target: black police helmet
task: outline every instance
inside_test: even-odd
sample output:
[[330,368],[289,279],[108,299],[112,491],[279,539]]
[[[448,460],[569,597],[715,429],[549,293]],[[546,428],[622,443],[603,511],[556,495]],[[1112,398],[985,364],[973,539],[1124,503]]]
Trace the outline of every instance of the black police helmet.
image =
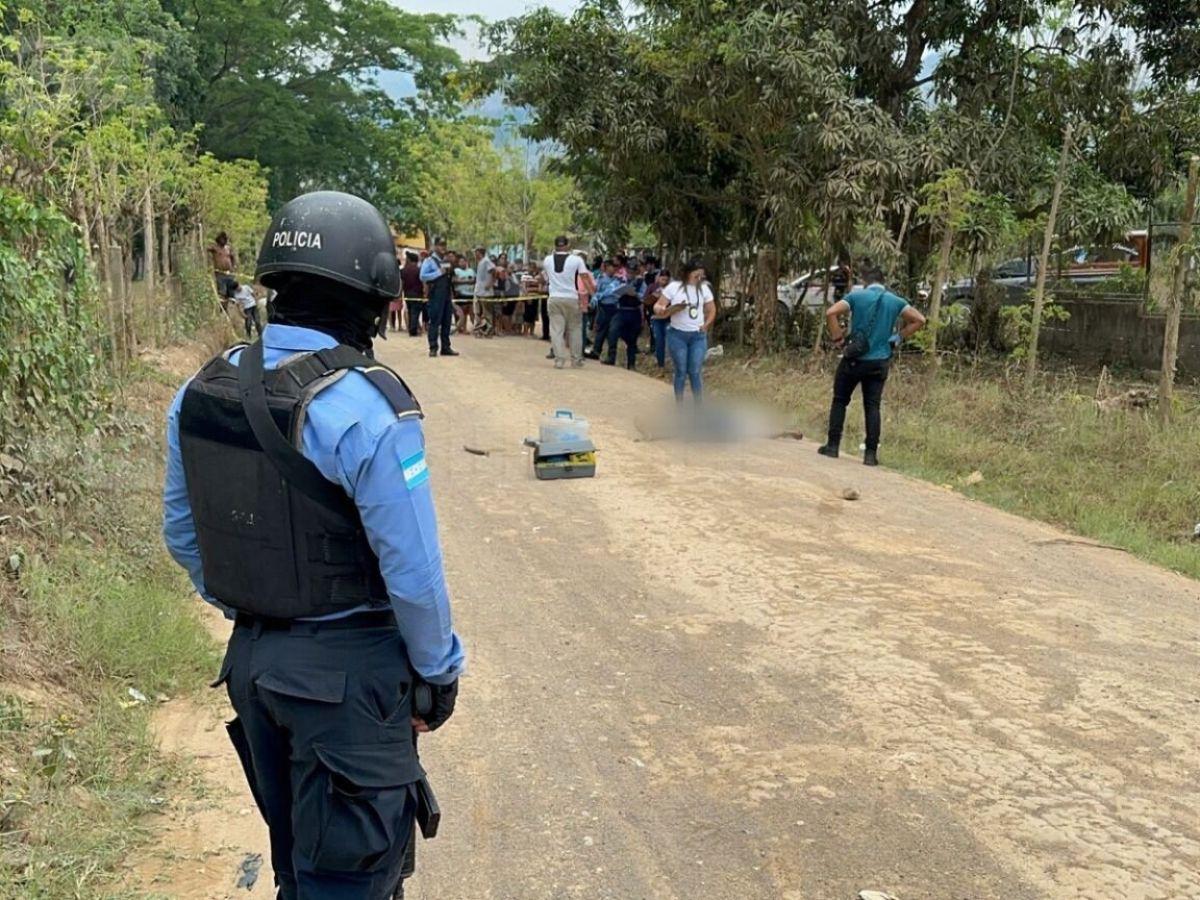
[[373,205],[358,197],[343,192],[319,191],[301,195],[286,203],[275,216],[264,238],[255,270],[255,278],[267,287],[278,289],[286,283],[288,274],[306,274],[324,277],[377,298],[394,298],[400,294],[401,284],[393,239],[385,218]]

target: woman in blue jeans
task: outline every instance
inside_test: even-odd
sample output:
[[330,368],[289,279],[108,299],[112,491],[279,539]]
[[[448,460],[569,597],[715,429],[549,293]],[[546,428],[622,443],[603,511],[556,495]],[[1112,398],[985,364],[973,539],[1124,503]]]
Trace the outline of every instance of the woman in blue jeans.
[[685,265],[680,278],[667,285],[655,306],[657,316],[669,319],[666,344],[674,366],[674,389],[677,402],[682,402],[686,384],[690,382],[694,399],[698,404],[702,397],[701,369],[707,350],[707,332],[715,318],[716,310],[713,293],[707,281],[703,264],[695,259]]

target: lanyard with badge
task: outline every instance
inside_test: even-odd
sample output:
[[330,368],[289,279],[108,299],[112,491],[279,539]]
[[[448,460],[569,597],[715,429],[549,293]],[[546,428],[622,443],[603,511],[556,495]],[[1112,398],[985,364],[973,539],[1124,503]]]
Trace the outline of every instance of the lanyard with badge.
[[699,318],[699,311],[702,304],[702,295],[701,288],[697,286],[696,302],[693,304],[688,284],[684,284],[683,288],[685,296],[685,301],[689,318],[694,320]]

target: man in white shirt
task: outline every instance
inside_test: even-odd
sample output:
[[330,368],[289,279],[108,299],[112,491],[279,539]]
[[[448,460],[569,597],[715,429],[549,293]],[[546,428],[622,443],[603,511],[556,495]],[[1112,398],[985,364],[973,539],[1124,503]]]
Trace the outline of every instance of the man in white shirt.
[[564,331],[568,337],[573,368],[583,367],[583,337],[579,277],[590,283],[590,275],[583,260],[569,252],[570,241],[566,236],[558,236],[555,241],[555,251],[544,259],[543,269],[548,289],[548,310],[555,367],[560,369],[566,367],[567,349],[564,345]]
[[246,339],[252,341],[254,332],[262,334],[262,326],[257,316],[257,308],[258,300],[252,288],[248,285],[234,282],[233,298],[238,304],[244,315]]
[[495,275],[496,265],[488,256],[485,248],[480,246],[475,248],[476,271],[474,289],[475,307],[475,316],[476,322],[486,321],[489,326],[488,331],[494,334],[494,305],[486,302],[477,302],[482,298],[490,298],[494,296],[495,286]]

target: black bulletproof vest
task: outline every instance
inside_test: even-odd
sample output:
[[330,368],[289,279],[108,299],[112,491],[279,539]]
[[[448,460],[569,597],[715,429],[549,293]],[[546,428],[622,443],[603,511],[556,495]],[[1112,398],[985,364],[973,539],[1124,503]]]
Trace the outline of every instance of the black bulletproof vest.
[[223,354],[206,363],[184,392],[179,419],[180,442],[189,502],[194,518],[206,588],[215,598],[236,611],[266,618],[290,619],[320,616],[366,605],[385,607],[390,602],[376,556],[369,545],[356,504],[297,449],[309,404],[350,369],[360,370],[386,397],[399,417],[422,416],[419,405],[397,374],[347,346],[304,354],[276,369],[263,371],[261,341],[244,349],[237,367]]

